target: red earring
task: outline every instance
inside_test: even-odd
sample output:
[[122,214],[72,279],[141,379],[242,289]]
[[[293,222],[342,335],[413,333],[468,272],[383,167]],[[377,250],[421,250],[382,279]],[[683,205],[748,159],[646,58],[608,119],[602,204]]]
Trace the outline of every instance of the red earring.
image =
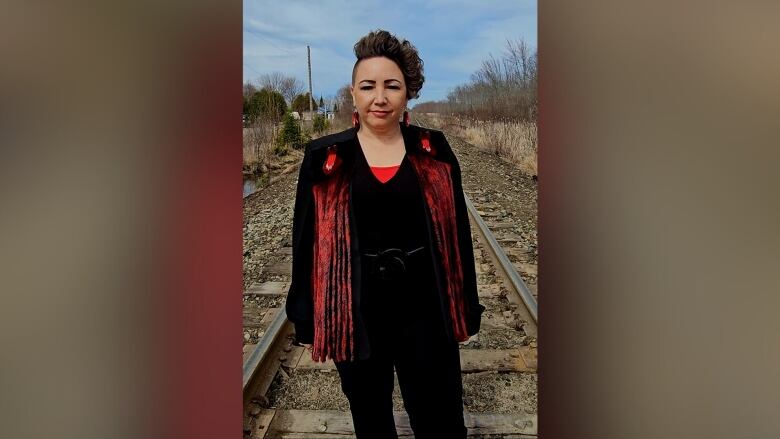
[[359,115],[357,111],[355,109],[352,114],[352,123],[353,127],[359,128]]
[[403,116],[403,122],[405,127],[408,127],[410,122],[410,116],[408,111],[404,111]]

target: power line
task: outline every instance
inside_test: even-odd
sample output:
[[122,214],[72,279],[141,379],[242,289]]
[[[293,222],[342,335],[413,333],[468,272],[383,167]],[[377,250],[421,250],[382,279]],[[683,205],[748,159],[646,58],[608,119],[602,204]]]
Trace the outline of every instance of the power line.
[[244,31],[245,31],[256,37],[264,40],[270,44],[270,45],[279,50],[286,52],[287,54],[297,56],[298,54],[290,50],[279,46],[270,39],[261,33],[250,28],[244,27]]
[[244,66],[248,68],[254,72],[258,75],[262,75],[262,73],[261,73],[254,68],[250,65],[246,63],[243,63],[243,67]]

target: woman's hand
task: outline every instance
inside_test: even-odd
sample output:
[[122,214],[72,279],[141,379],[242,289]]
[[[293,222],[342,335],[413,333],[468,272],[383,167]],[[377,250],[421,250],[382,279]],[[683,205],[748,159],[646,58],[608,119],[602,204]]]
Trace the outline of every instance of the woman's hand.
[[312,349],[312,344],[300,343],[305,349],[311,351]]

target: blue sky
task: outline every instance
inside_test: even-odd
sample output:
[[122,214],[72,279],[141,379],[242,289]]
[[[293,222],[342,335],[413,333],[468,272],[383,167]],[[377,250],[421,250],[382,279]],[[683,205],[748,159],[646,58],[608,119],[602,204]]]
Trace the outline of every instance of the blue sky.
[[277,71],[296,77],[308,88],[306,45],[311,46],[313,95],[334,96],[338,89],[351,81],[351,70],[355,60],[353,46],[358,39],[372,30],[381,28],[410,41],[417,47],[424,62],[425,81],[418,100],[411,101],[410,106],[423,101],[444,99],[451,88],[469,81],[470,76],[490,54],[500,56],[508,39],[522,38],[532,48],[537,48],[537,0],[438,0],[422,1],[396,0],[383,2],[368,0],[358,2],[342,0],[244,0],[243,37],[243,81],[253,81],[262,74]]

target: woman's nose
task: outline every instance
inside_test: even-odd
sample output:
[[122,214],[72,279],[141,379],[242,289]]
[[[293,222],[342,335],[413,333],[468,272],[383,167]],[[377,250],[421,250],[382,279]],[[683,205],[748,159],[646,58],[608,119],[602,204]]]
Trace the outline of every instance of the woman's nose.
[[386,95],[383,89],[377,89],[376,99],[375,97],[375,99],[377,103],[385,103],[386,101]]

